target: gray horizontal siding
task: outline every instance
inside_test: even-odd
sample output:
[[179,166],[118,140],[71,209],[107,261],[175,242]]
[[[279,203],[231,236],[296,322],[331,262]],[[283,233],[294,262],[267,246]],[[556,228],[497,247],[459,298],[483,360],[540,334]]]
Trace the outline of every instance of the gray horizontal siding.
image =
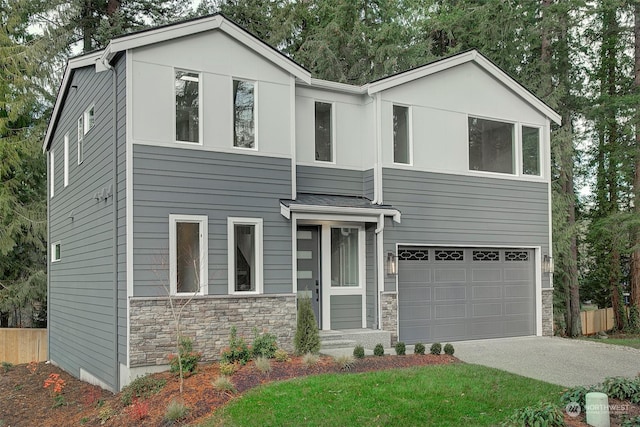
[[373,191],[372,171],[361,171],[345,169],[308,166],[296,166],[297,184],[297,193],[310,193],[366,197],[372,197]]
[[[55,154],[55,196],[49,200],[50,206],[49,220],[50,242],[61,241],[61,261],[49,264],[49,321],[50,359],[78,377],[82,368],[115,389],[117,385],[117,373],[115,367],[115,311],[113,257],[114,242],[113,197],[98,201],[93,196],[113,184],[112,144],[113,140],[112,91],[112,72],[95,73],[91,66],[74,72],[70,90],[63,105],[59,121],[53,136],[51,147]],[[84,137],[84,163],[77,165],[77,120],[91,104],[95,104],[95,125]],[[64,151],[63,147],[64,135],[69,132],[69,187],[63,187]],[[123,65],[118,66],[124,75]]]
[[[395,250],[395,243],[514,247],[523,246],[541,246],[543,252],[548,252],[549,246],[548,184],[544,183],[424,172],[385,168],[383,172],[384,202],[400,210],[402,214],[402,224],[388,223],[385,229],[385,252]],[[395,280],[386,279],[385,290],[395,290]],[[549,286],[548,279],[544,279],[543,287]]]
[[362,297],[359,295],[331,295],[330,300],[331,330],[347,329],[357,329],[362,327]]
[[127,365],[127,342],[128,338],[127,331],[127,294],[126,271],[126,177],[126,65],[126,56],[122,55],[116,64],[117,76],[117,96],[116,101],[117,127],[116,131],[118,143],[117,162],[118,177],[117,188],[117,198],[118,208],[117,219],[118,223],[117,227],[118,243],[117,253],[118,309],[118,355],[119,363]]
[[157,296],[166,295],[165,287],[168,283],[168,235],[170,214],[203,215],[208,216],[209,240],[209,279],[208,294],[228,294],[227,265],[227,217],[263,218],[264,240],[264,293],[292,293],[291,258],[291,223],[280,214],[280,199],[289,198],[291,193],[291,169],[290,160],[277,158],[228,153],[134,145],[134,174],[133,181],[134,201],[134,296]]

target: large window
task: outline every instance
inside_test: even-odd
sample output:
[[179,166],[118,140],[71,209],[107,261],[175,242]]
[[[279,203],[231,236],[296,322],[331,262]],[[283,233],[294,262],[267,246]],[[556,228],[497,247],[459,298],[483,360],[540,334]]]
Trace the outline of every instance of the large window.
[[89,132],[89,130],[93,127],[95,118],[95,108],[93,105],[87,109],[84,113],[84,132],[85,134]]
[[514,174],[515,170],[514,153],[515,153],[514,128],[513,124],[473,117],[469,117],[468,121],[469,129],[469,166],[470,170]]
[[405,164],[411,164],[410,149],[410,134],[409,107],[404,106],[393,105],[393,131],[394,153],[394,163]]
[[315,160],[320,161],[333,162],[333,146],[332,123],[332,104],[323,102],[315,102]]
[[207,216],[170,215],[170,286],[172,294],[205,294],[208,280],[208,245]]
[[82,116],[78,119],[77,126],[77,162],[79,166],[83,162],[84,158],[84,146],[83,139],[84,133],[83,118]]
[[256,218],[228,218],[228,225],[229,293],[240,293],[244,292],[253,293],[262,293],[262,276],[263,254],[262,250],[263,228],[263,224],[262,219]]
[[199,98],[200,92],[200,78],[198,73],[178,70],[175,73],[175,90],[176,112],[176,140],[183,142],[200,143],[200,102]]
[[534,175],[538,176],[541,174],[540,163],[540,129],[534,127],[522,126],[522,170],[524,175]]
[[339,287],[350,286],[359,286],[359,228],[340,227],[331,229],[331,285]]
[[233,94],[234,116],[234,147],[256,149],[255,126],[255,82],[240,80],[233,80]]

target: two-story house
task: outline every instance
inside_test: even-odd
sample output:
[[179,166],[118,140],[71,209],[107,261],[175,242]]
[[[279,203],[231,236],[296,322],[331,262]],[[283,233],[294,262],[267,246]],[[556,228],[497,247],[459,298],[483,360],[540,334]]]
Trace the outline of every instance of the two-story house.
[[140,374],[166,368],[168,354],[175,350],[175,325],[170,304],[184,305],[181,327],[207,359],[217,358],[232,325],[249,338],[254,326],[278,335],[279,344],[291,351],[298,296],[310,296],[321,331],[378,330],[388,343],[399,339],[408,343],[551,334],[552,316],[550,189],[550,127],[561,120],[555,112],[476,51],[469,51],[359,87],[312,78],[308,71],[219,14],[115,38],[104,50],[69,59],[44,143],[49,165],[49,349],[51,361],[74,375],[115,391]]

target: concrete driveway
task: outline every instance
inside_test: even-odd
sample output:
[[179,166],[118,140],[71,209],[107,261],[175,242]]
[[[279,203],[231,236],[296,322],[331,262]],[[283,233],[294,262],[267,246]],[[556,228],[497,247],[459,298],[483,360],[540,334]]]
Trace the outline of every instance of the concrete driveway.
[[568,387],[601,383],[605,378],[615,376],[636,377],[640,371],[640,350],[627,347],[606,344],[606,340],[598,342],[552,337],[517,337],[511,338],[454,342],[455,354],[461,361],[500,369],[524,376]]

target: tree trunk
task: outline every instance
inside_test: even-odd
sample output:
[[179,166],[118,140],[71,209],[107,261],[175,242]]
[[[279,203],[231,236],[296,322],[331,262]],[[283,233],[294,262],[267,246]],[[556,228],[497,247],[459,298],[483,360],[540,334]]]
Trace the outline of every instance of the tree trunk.
[[84,54],[93,50],[93,37],[92,14],[92,0],[84,0],[81,12],[80,23],[82,31],[83,47]]
[[[640,231],[638,226],[634,226],[632,234],[632,243],[634,249],[632,253],[631,262],[630,295],[631,303],[640,309]],[[633,209],[637,219],[640,215],[640,106],[635,111],[635,159],[633,185]],[[634,79],[633,86],[636,96],[640,94],[640,4],[636,3],[634,10]]]

